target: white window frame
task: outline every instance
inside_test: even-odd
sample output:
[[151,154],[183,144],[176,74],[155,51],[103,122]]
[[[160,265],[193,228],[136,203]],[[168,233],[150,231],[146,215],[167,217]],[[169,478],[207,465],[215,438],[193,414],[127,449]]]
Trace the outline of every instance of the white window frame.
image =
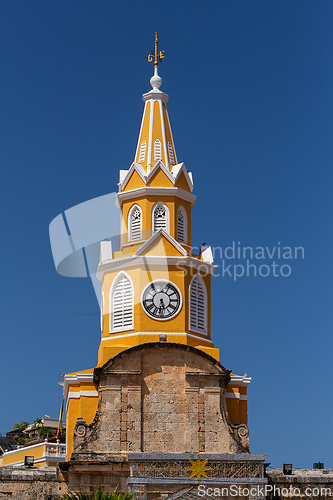
[[[187,236],[187,214],[185,209],[183,206],[179,206],[176,216],[176,228],[177,238],[176,238],[180,243],[184,243],[186,244],[188,239]],[[184,239],[183,241],[179,240],[178,235],[178,212],[181,212],[183,216],[184,221],[184,225],[183,229],[184,233]]]
[[[208,302],[208,298],[207,289],[204,281],[202,277],[199,273],[196,273],[193,277],[190,284],[189,289],[189,329],[190,331],[204,335],[208,336],[208,323],[207,319],[208,315],[208,307],[207,309]],[[204,302],[204,330],[194,327],[191,326],[191,288],[194,281],[194,280],[198,280],[201,284],[203,288]]]
[[169,140],[168,144],[168,148],[169,160],[172,165],[175,165],[175,155],[173,146],[171,142]]
[[[134,289],[133,282],[130,276],[124,271],[120,271],[114,279],[110,289],[109,304],[109,333],[115,333],[124,331],[133,330],[134,328]],[[119,281],[123,277],[129,280],[131,286],[132,296],[132,319],[131,324],[125,327],[117,328],[113,328],[113,298],[115,290]]]
[[[160,140],[156,139],[154,143],[154,161],[162,160],[162,144]],[[159,148],[159,155],[155,154],[157,153],[157,145]]]
[[101,328],[101,332],[103,332],[104,320],[104,292],[102,292],[101,295],[101,307],[100,314]]
[[138,163],[140,164],[144,162],[146,157],[147,145],[146,141],[143,141],[140,146],[139,155]]
[[160,201],[157,201],[152,208],[151,217],[151,231],[153,236],[157,231],[154,230],[154,213],[155,209],[159,206],[163,206],[166,212],[166,231],[169,235],[170,233],[170,217],[169,210],[167,206],[164,202]]
[[[127,228],[128,230],[128,242],[133,241],[140,241],[142,238],[142,210],[140,206],[141,205],[135,204],[130,208],[128,216]],[[131,221],[132,213],[133,213],[135,209],[139,209],[140,213],[140,237],[135,239],[132,238],[132,226]]]

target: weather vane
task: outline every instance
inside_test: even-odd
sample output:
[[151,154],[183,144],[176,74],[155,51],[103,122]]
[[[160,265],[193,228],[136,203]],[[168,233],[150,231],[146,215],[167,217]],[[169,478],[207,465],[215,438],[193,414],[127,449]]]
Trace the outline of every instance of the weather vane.
[[158,63],[162,63],[162,59],[164,58],[164,50],[163,50],[158,53],[158,41],[157,32],[155,32],[155,52],[153,51],[152,50],[148,56],[148,62],[152,62],[154,59],[154,67],[158,67]]

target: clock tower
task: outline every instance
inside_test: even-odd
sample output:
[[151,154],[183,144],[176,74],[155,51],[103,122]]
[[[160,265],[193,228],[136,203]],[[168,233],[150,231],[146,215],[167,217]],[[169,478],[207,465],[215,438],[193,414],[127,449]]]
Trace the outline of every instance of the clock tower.
[[[64,392],[67,403],[66,423],[67,427],[66,455],[74,486],[93,488],[87,477],[98,472],[124,488],[136,481],[140,490],[142,466],[152,471],[151,458],[156,457],[156,467],[167,459],[172,470],[174,457],[182,461],[185,477],[188,458],[193,459],[198,453],[215,454],[219,464],[229,453],[228,463],[238,467],[239,453],[248,461],[247,390],[250,378],[234,375],[219,362],[219,350],[215,348],[211,336],[211,278],[215,270],[211,247],[204,245],[195,253],[191,239],[191,211],[196,198],[193,192],[193,176],[178,159],[167,110],[168,96],[161,91],[162,80],[158,73],[158,65],[163,56],[158,50],[156,33],[155,48],[147,58],[154,63],[154,74],[150,81],[152,89],[143,95],[144,109],[134,160],[129,169],[120,171],[117,198],[120,214],[120,249],[114,250],[111,241],[101,241],[97,277],[102,281],[101,314],[101,337],[96,368],[65,375]],[[153,492],[136,497],[146,499],[157,498]],[[137,466],[138,479],[130,476]],[[156,480],[148,477],[147,484]]]
[[150,81],[152,89],[143,95],[144,109],[134,161],[129,170],[120,170],[119,187],[117,198],[121,213],[121,251],[112,252],[111,242],[105,241],[101,243],[101,253],[97,276],[102,282],[102,337],[100,345],[98,363],[102,364],[122,350],[142,343],[159,341],[161,334],[167,341],[180,343],[199,348],[218,360],[219,354],[211,339],[210,318],[211,294],[211,277],[215,269],[210,246],[202,246],[197,254],[191,250],[191,210],[196,198],[193,192],[193,178],[184,163],[178,161],[166,105],[169,97],[160,90],[162,80],[158,73],[158,64],[164,52],[158,52],[156,35],[155,53],[151,52],[149,58],[154,61],[154,75]]

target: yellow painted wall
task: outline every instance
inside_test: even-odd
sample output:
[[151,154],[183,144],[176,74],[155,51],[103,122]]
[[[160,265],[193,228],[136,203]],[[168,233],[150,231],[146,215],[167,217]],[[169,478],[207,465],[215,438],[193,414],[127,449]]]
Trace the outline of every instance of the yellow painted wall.
[[181,172],[178,179],[177,180],[175,186],[188,192],[191,192],[191,190],[186,179],[184,172]]
[[[128,216],[131,209],[135,204],[139,205],[142,211],[142,239],[145,240],[149,238],[152,234],[152,211],[155,204],[160,201],[163,201],[169,210],[170,234],[174,239],[177,239],[176,230],[177,223],[176,220],[177,212],[179,207],[183,205],[187,218],[187,244],[191,245],[191,204],[188,202],[177,197],[171,196],[163,196],[163,200],[159,197],[150,195],[146,197],[137,197],[130,200],[125,200],[122,205],[122,226],[121,231],[123,236],[122,243],[128,243],[127,233],[128,231]],[[117,257],[122,255],[118,254]]]
[[[33,448],[29,448],[25,447],[19,449],[13,453],[3,456],[3,465],[9,465],[18,462],[24,462],[26,456],[33,456],[35,460],[39,458],[42,458],[45,450],[45,446],[44,443],[40,443],[39,445]],[[34,464],[34,466],[45,466],[45,459],[43,462]]]
[[[232,423],[236,424],[241,423],[248,424],[247,400],[241,400],[237,398],[227,398],[226,401],[229,417]],[[247,386],[239,386],[235,384],[230,383],[226,389],[227,393],[238,393],[242,395],[247,395]]]
[[[78,398],[69,397],[67,400],[66,417],[66,460],[69,460],[73,447],[73,441],[74,429],[78,418],[81,417],[88,424],[92,423],[96,413],[98,402],[98,396],[82,396]],[[86,382],[82,382],[79,384],[68,384],[68,393],[77,393],[81,391],[98,391],[98,385],[93,383]],[[93,369],[89,369],[71,374],[72,375],[79,374],[92,373]]]

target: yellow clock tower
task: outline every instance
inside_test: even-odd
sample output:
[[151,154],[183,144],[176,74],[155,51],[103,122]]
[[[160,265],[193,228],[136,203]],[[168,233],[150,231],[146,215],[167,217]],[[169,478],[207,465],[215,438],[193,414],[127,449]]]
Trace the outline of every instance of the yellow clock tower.
[[[101,337],[97,368],[65,375],[64,393],[67,400],[67,461],[72,455],[74,430],[78,433],[78,422],[83,421],[88,425],[95,421],[99,398],[102,390],[97,372],[125,352],[129,352],[137,346],[167,343],[198,352],[225,370],[219,363],[219,353],[211,339],[211,277],[215,270],[211,247],[204,245],[197,254],[192,251],[191,234],[191,210],[196,198],[193,192],[193,178],[184,163],[179,163],[166,106],[169,98],[160,89],[162,80],[158,73],[158,63],[165,56],[158,50],[156,33],[155,50],[150,53],[147,59],[154,62],[154,74],[150,81],[152,89],[143,95],[144,109],[134,160],[129,169],[120,171],[117,202],[121,211],[120,231],[121,235],[120,250],[114,251],[110,240],[101,242],[100,259],[97,276],[102,282],[101,317]],[[251,379],[229,374],[225,391],[226,410],[231,423],[247,427],[247,388]]]

